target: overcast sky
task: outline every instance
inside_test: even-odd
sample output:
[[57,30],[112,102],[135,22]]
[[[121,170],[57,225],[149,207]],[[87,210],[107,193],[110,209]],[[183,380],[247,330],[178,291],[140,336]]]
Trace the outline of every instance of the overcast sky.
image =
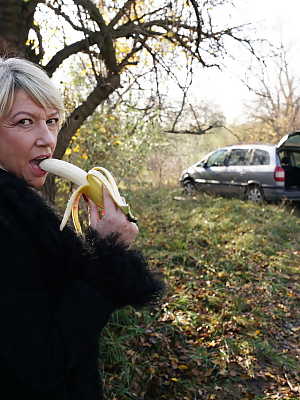
[[[295,73],[300,75],[299,63],[300,59],[300,0],[236,0],[236,12],[232,18],[242,23],[250,22],[256,25],[257,37],[262,37],[268,39],[278,45],[282,42],[291,49],[292,59],[296,66]],[[229,122],[242,120],[244,102],[250,98],[249,90],[240,83],[240,76],[243,76],[244,70],[244,65],[240,65],[236,62],[233,70],[220,72],[211,70],[199,73],[199,77],[193,88],[192,93],[206,100],[210,100],[220,105]]]

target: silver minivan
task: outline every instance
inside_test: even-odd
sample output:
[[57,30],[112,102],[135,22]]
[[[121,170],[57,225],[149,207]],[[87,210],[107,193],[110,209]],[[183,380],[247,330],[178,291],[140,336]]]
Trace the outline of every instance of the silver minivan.
[[180,178],[180,182],[187,192],[191,193],[194,189],[224,196],[235,196],[256,202],[260,202],[264,200],[273,201],[284,199],[296,201],[300,201],[300,131],[296,131],[283,137],[277,145],[257,144],[252,144],[236,145],[220,148],[206,155],[203,159],[191,166],[183,172]]

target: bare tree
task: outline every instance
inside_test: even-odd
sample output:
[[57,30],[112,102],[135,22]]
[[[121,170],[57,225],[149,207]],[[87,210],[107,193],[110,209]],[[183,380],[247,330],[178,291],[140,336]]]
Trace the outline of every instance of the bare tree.
[[[61,130],[55,156],[61,159],[71,138],[84,121],[94,112],[97,106],[126,84],[131,75],[135,80],[139,74],[144,80],[146,71],[154,76],[153,84],[156,90],[156,97],[160,100],[160,86],[162,82],[161,70],[175,79],[174,63],[186,59],[185,71],[191,75],[193,70],[193,61],[204,67],[219,66],[228,49],[227,39],[244,44],[253,54],[253,48],[249,39],[245,37],[241,26],[215,25],[214,20],[214,10],[224,6],[230,7],[231,0],[155,0],[151,1],[139,0],[98,0],[0,0],[0,53],[22,55],[41,65],[51,76],[62,67],[62,63],[81,53],[92,74],[89,88],[82,97],[82,102],[71,111],[66,123]],[[49,56],[49,41],[50,33],[45,30],[46,21],[38,18],[40,14],[47,15],[46,20],[55,20],[55,37],[61,42],[61,46],[54,55]]]
[[278,141],[284,134],[295,130],[300,129],[300,80],[291,72],[291,68],[288,62],[288,52],[282,44],[279,54],[270,60],[268,64],[263,64],[257,79],[257,87],[255,88],[247,84],[249,88],[255,95],[254,101],[248,107],[249,116],[251,120],[267,137],[263,138],[273,141]]
[[180,104],[173,104],[172,106],[166,107],[165,117],[166,125],[170,125],[169,121],[172,121],[172,126],[165,129],[165,133],[202,135],[214,131],[219,128],[225,128],[225,117],[223,113],[216,104],[201,101],[194,105],[184,101]]

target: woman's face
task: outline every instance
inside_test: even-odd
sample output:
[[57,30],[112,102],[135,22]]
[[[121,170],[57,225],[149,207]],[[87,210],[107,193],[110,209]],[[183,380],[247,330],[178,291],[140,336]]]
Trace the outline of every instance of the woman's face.
[[59,114],[57,110],[52,108],[45,109],[36,103],[22,90],[17,90],[15,96],[14,101],[11,109],[8,115],[0,120],[0,165],[5,169],[26,180],[28,184],[36,188],[40,187],[44,184],[47,173],[39,168],[39,161],[46,157],[52,157],[56,145],[59,128]]

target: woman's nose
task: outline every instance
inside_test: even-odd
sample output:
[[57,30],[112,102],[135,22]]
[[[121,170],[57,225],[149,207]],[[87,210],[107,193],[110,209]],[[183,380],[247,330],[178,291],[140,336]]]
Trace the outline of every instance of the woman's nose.
[[36,145],[40,147],[49,146],[52,150],[55,147],[57,139],[57,132],[52,131],[54,130],[49,129],[49,126],[45,123],[42,124],[40,124],[37,134]]

